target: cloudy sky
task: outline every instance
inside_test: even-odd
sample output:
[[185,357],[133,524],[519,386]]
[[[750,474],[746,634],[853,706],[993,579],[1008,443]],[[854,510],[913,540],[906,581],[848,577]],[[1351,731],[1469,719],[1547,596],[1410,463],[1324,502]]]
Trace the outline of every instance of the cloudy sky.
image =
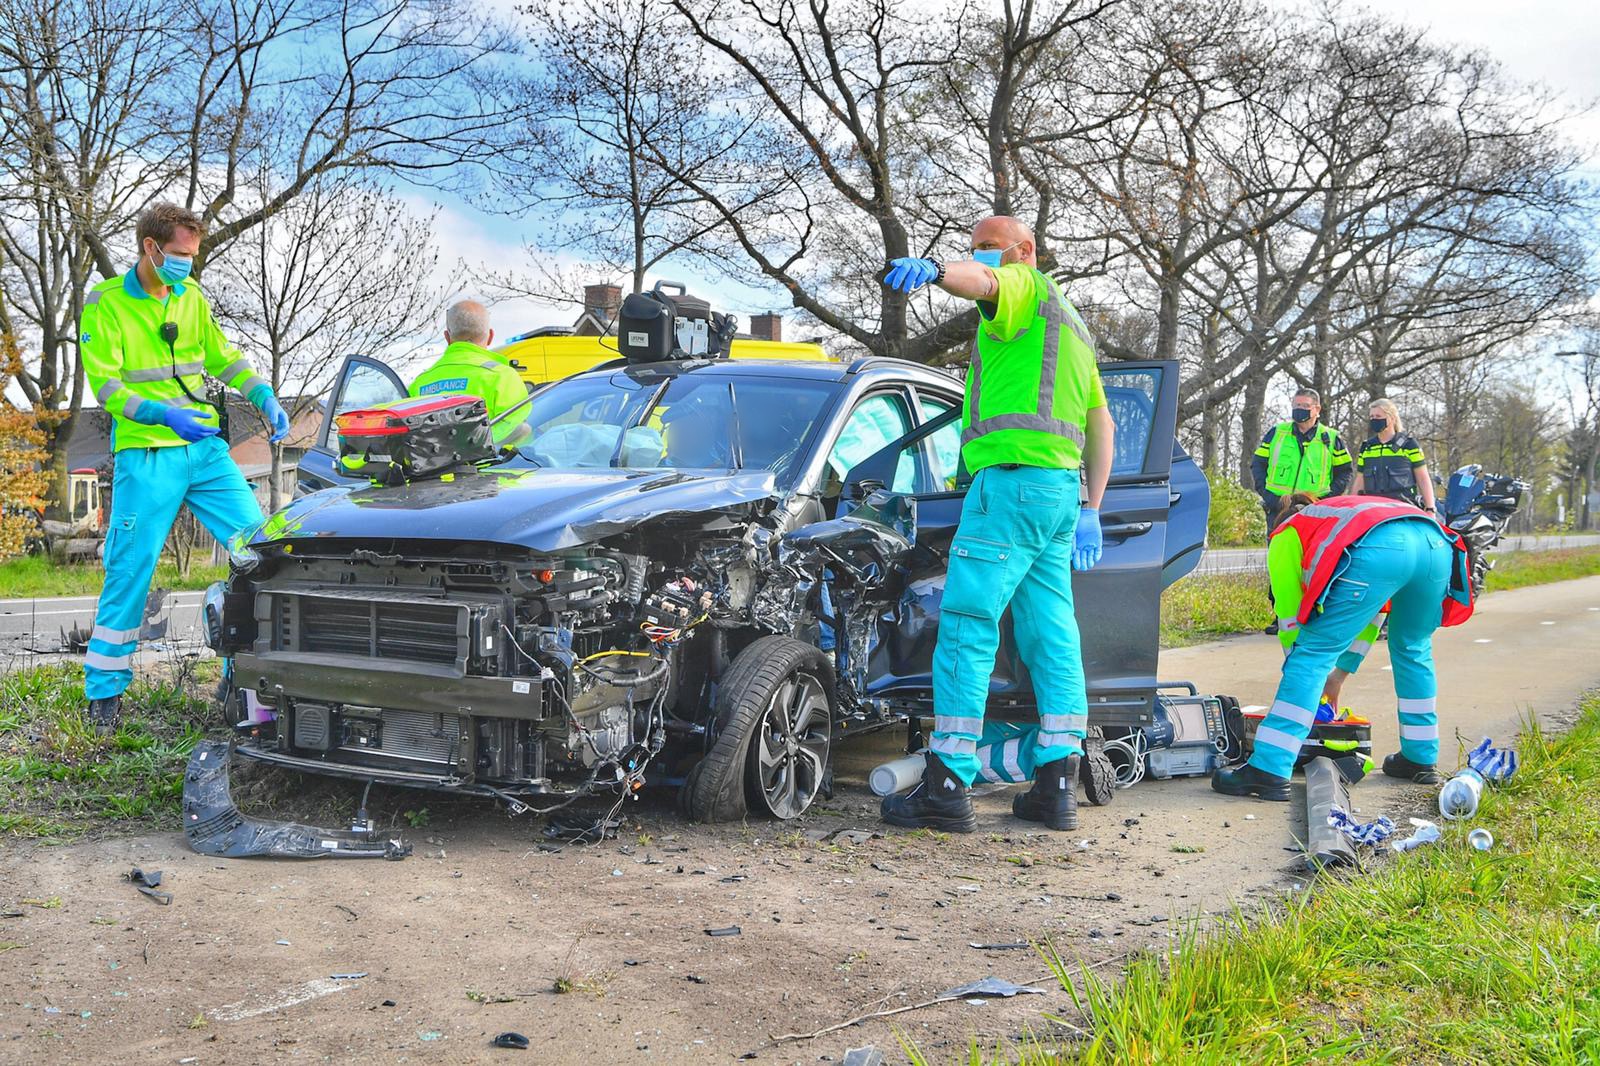
[[[1589,107],[1600,99],[1600,4],[1590,0],[1524,0],[1520,4],[1501,0],[1393,0],[1379,6],[1395,17],[1432,31],[1440,39],[1489,52],[1503,62],[1508,72],[1518,80],[1545,83],[1577,108]],[[446,261],[457,255],[469,264],[486,263],[510,266],[526,262],[524,242],[538,237],[534,227],[488,216],[456,202],[444,204],[439,230]],[[685,276],[676,278],[747,320],[750,313],[766,310],[788,311],[788,299],[775,290],[770,293],[727,284],[711,285],[708,279]],[[496,308],[497,333],[503,337],[540,325],[568,324],[576,317],[576,309],[527,300],[507,301]],[[1587,147],[1600,178],[1600,112],[1571,122],[1572,137]],[[1290,0],[1277,0],[1288,8],[1301,6]]]

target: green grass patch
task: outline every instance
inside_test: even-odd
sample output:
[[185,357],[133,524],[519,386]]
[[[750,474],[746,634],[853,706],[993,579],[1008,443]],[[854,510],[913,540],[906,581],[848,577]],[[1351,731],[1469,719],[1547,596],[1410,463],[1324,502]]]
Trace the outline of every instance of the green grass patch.
[[54,664],[15,670],[0,677],[0,791],[7,799],[0,817],[0,833],[48,839],[73,838],[112,822],[177,825],[183,768],[194,745],[209,727],[221,725],[208,700],[218,664],[180,660],[176,665],[137,678],[124,697],[124,721],[114,736],[100,737],[86,720],[81,666]]
[[[1267,597],[1265,573],[1190,574],[1163,591],[1161,605],[1161,647],[1181,647],[1238,634],[1258,632],[1273,619]],[[1600,547],[1540,551],[1503,553],[1495,556],[1496,567],[1489,574],[1486,593],[1600,575]]]
[[1600,575],[1600,548],[1574,548],[1542,551],[1512,552],[1492,556],[1495,565],[1488,575],[1486,589],[1491,592],[1525,587],[1553,582]]
[[[1600,697],[1590,697],[1570,733],[1553,737],[1527,722],[1519,742],[1522,764],[1513,783],[1488,793],[1476,821],[1445,825],[1443,840],[1406,855],[1385,854],[1359,873],[1322,876],[1305,897],[1250,917],[1238,912],[1208,932],[1189,926],[1171,953],[1140,955],[1119,979],[1105,977],[1049,950],[1046,957],[1083,1015],[1069,1020],[1084,1034],[1057,1042],[1055,1033],[1000,1052],[993,1061],[1072,1064],[1235,1063],[1595,1063],[1600,1055]],[[1465,843],[1470,828],[1490,828],[1496,841],[1492,851],[1479,853]]]
[[[99,595],[105,576],[99,564],[54,564],[45,556],[35,555],[16,558],[0,563],[0,598],[21,598]],[[188,577],[181,577],[172,561],[164,558],[159,564],[152,586],[175,591],[205,589],[211,582],[227,578],[227,565],[193,564]]]
[[1193,574],[1178,581],[1163,592],[1161,599],[1161,643],[1163,647],[1181,647],[1241,633],[1258,632],[1272,620],[1265,576],[1252,573],[1229,573],[1225,574]]

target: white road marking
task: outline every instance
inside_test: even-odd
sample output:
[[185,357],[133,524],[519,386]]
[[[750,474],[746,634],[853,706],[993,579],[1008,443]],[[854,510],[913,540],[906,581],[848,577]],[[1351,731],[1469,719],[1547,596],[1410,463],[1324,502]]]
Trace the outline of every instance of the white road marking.
[[1492,638],[1479,638],[1475,640],[1475,643],[1480,644],[1486,644],[1492,642]]
[[1552,626],[1557,623],[1554,621],[1541,621],[1540,625],[1547,626]]
[[245,1000],[214,1009],[210,1016],[219,1021],[236,1021],[287,1008],[334,993],[341,992],[353,986],[348,982],[341,982],[328,979],[314,979],[299,986],[279,991],[262,1000]]

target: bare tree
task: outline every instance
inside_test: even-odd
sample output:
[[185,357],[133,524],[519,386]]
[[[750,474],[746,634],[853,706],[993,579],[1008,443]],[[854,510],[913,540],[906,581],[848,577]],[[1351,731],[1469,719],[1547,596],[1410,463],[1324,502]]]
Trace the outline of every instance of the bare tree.
[[[524,9],[532,52],[541,59],[525,86],[528,128],[498,173],[496,205],[504,210],[507,198],[551,224],[553,239],[543,240],[535,255],[566,248],[585,255],[601,273],[630,275],[632,292],[642,291],[647,273],[668,257],[707,254],[706,236],[720,222],[694,193],[648,156],[646,145],[669,156],[676,171],[697,174],[723,152],[736,149],[751,122],[718,109],[719,86],[704,70],[704,47],[665,0],[600,0],[577,8],[552,0],[540,0]],[[509,272],[495,271],[502,287],[529,289],[530,284],[511,282]],[[549,278],[530,287],[553,288]]]
[[[371,181],[347,173],[312,184],[215,258],[207,274],[218,315],[248,350],[259,355],[257,367],[283,402],[292,422],[319,405],[344,355],[379,354],[392,358],[415,349],[422,335],[438,322],[443,298],[430,281],[437,256],[430,217],[417,216]],[[283,482],[283,446],[272,446],[271,506],[274,511],[287,502]],[[273,199],[278,191],[273,174],[263,172],[249,190],[250,203]]]
[[67,447],[85,398],[85,375],[77,353],[77,325],[85,292],[93,281],[117,271],[108,245],[177,170],[176,148],[163,135],[158,104],[144,89],[171,76],[182,66],[158,5],[145,2],[0,0],[0,128],[5,129],[5,150],[0,153],[0,334],[13,337],[25,355],[14,380],[44,431],[49,463],[52,513],[58,514],[67,499]]

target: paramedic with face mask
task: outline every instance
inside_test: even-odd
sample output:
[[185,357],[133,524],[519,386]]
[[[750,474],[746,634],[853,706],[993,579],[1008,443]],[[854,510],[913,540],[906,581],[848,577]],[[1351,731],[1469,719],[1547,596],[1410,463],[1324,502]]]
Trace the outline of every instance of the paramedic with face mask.
[[91,721],[100,732],[113,732],[121,716],[121,696],[129,684],[147,594],[163,546],[180,508],[186,505],[219,543],[225,544],[237,533],[263,519],[257,500],[229,453],[229,442],[218,434],[218,412],[204,395],[203,371],[246,396],[270,423],[270,441],[279,442],[290,432],[289,418],[269,386],[221,333],[206,297],[190,274],[204,232],[200,217],[176,204],[158,203],[143,211],[136,224],[139,260],[127,274],[97,284],[87,295],[80,322],[80,350],[88,382],[113,421],[114,476],[112,506],[104,548],[105,580],[85,661],[85,687]]
[[1078,763],[1087,726],[1087,699],[1071,573],[1093,567],[1103,552],[1098,509],[1110,474],[1114,427],[1096,364],[1094,341],[1082,318],[1052,279],[1037,268],[1035,235],[1017,218],[998,216],[981,220],[971,235],[972,259],[947,263],[925,258],[894,259],[883,284],[908,294],[929,284],[976,303],[980,318],[968,374],[962,420],[962,459],[972,477],[950,553],[933,668],[935,721],[922,782],[908,793],[885,798],[881,814],[889,824],[972,833],[977,822],[967,789],[980,772],[977,754],[1003,616],[1010,605],[1019,649],[1033,681],[1041,723],[1034,746],[1035,781],[1031,791],[1014,797],[1014,815],[1059,830],[1076,828]]

